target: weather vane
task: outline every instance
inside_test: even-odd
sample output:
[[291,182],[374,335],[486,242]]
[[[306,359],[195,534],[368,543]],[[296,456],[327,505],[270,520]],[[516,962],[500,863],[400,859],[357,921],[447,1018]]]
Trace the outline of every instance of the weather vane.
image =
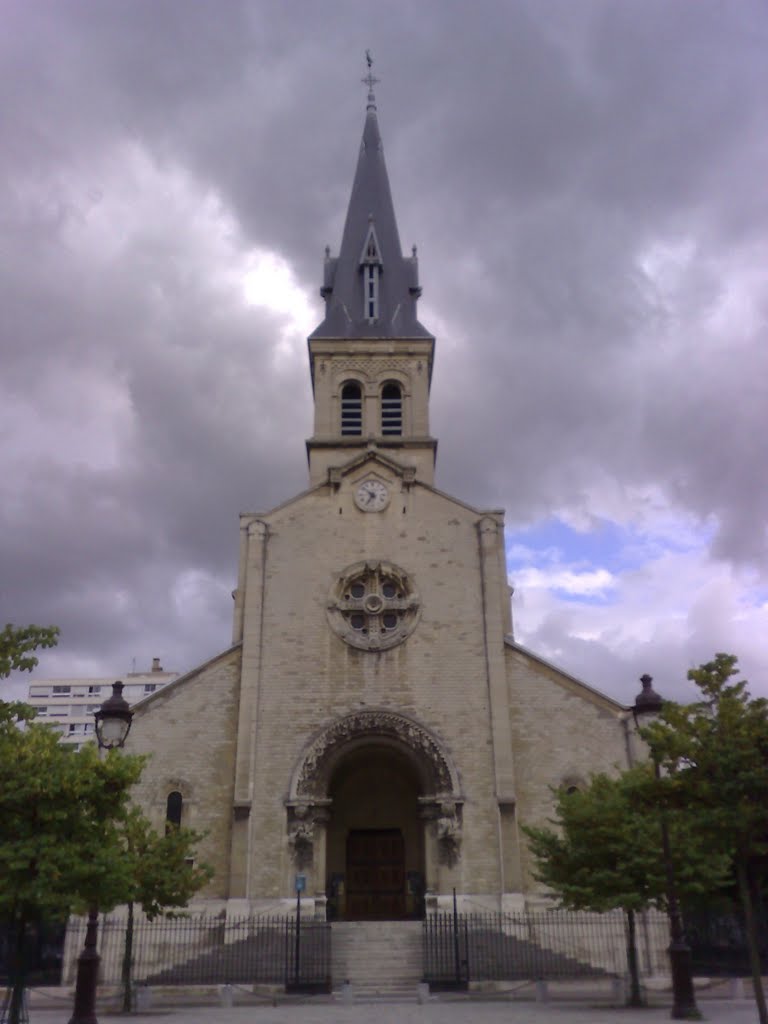
[[369,49],[366,49],[365,56],[368,69],[368,75],[362,79],[362,82],[368,86],[369,93],[373,93],[373,86],[380,81],[372,74],[373,59]]

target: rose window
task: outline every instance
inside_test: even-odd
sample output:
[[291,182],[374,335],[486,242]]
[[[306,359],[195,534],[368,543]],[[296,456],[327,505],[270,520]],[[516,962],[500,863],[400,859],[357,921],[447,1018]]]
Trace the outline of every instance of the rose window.
[[332,589],[328,606],[329,621],[337,634],[350,645],[364,650],[380,650],[395,646],[407,638],[415,627],[419,611],[418,595],[406,574],[395,565],[385,562],[361,562],[347,569],[340,577]]

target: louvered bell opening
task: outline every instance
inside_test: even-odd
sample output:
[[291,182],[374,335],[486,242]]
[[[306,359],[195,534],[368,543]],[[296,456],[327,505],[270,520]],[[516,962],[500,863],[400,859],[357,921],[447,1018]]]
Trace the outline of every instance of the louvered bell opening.
[[397,384],[386,384],[382,390],[381,409],[381,427],[382,435],[389,436],[397,436],[402,435],[402,398],[400,388]]
[[343,386],[341,394],[341,436],[358,436],[362,434],[362,395],[360,385],[355,383],[349,383]]

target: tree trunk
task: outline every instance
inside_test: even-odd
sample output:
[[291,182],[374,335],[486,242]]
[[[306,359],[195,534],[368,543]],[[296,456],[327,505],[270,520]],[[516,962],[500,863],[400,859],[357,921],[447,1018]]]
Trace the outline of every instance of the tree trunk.
[[11,992],[10,1003],[8,1009],[8,1024],[20,1024],[22,1017],[25,971],[25,960],[24,955],[26,924],[25,919],[17,920],[14,941],[14,947],[12,955],[10,983]]
[[132,1012],[132,967],[134,920],[134,903],[129,901],[121,975],[123,990],[123,997],[122,1010],[126,1013]]
[[627,1005],[635,1007],[644,1006],[640,984],[638,955],[637,950],[636,918],[634,910],[625,911],[627,926],[627,959],[630,982],[630,989],[627,1000]]
[[744,913],[754,993],[757,1006],[760,1024],[768,1024],[768,1011],[762,981],[758,934],[746,863],[742,858],[738,856],[736,866],[739,892]]

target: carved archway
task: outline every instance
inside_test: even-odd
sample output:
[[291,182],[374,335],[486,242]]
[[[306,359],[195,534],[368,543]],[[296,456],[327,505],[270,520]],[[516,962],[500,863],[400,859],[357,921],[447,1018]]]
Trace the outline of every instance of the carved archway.
[[316,734],[304,749],[293,772],[289,793],[289,803],[310,803],[327,798],[329,781],[338,760],[350,752],[357,744],[375,741],[396,746],[413,762],[419,774],[425,796],[461,802],[458,774],[445,748],[432,732],[412,718],[387,708],[369,708],[350,713],[336,720]]
[[288,839],[296,865],[303,868],[313,862],[316,836],[327,826],[331,801],[331,783],[338,766],[363,749],[389,749],[409,764],[418,783],[420,815],[430,827],[437,844],[437,855],[442,863],[453,864],[460,852],[463,800],[457,771],[445,747],[431,731],[411,717],[387,708],[365,708],[342,716],[319,731],[306,745],[294,769],[286,802]]

